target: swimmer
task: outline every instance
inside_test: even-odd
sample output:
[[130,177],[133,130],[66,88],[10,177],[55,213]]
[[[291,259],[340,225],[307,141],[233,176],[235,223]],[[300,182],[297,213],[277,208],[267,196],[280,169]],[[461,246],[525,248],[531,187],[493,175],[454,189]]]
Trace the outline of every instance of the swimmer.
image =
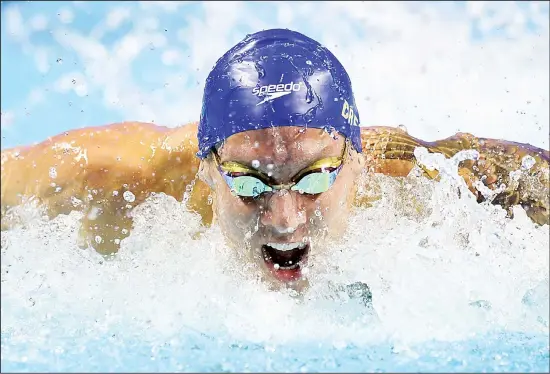
[[[414,156],[414,148],[421,147],[449,158],[462,150],[478,150],[479,160],[467,160],[460,163],[459,173],[479,202],[486,200],[478,186],[493,190],[505,186],[491,201],[507,209],[520,204],[534,222],[540,225],[549,223],[549,152],[529,145],[500,140],[479,138],[463,132],[439,141],[427,142],[413,137],[398,127],[366,127],[361,123],[348,74],[333,54],[313,39],[293,31],[274,29],[251,34],[220,57],[206,80],[200,121],[173,129],[148,123],[126,122],[65,132],[36,145],[3,150],[1,154],[1,191],[2,231],[17,224],[13,208],[31,199],[45,207],[50,218],[76,210],[83,213],[80,236],[84,247],[90,246],[104,255],[117,253],[121,241],[130,234],[132,227],[131,211],[154,193],[163,193],[185,203],[188,209],[199,214],[204,226],[219,225],[229,245],[237,249],[246,248],[251,261],[259,265],[262,276],[279,285],[302,280],[302,269],[310,253],[323,241],[340,237],[346,229],[346,218],[356,206],[372,203],[358,197],[359,180],[366,174],[378,173],[394,177],[405,177],[415,168],[421,167]],[[427,177],[437,179],[437,172],[421,168]],[[524,176],[518,180],[512,176],[518,169]]]

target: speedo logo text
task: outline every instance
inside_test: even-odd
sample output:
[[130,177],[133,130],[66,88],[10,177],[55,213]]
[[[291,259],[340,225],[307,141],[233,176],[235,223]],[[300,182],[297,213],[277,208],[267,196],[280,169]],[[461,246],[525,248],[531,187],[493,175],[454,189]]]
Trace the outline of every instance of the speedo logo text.
[[264,97],[264,99],[256,105],[262,104],[268,101],[271,101],[286,95],[296,92],[300,91],[302,87],[302,82],[295,83],[291,82],[286,84],[273,84],[256,87],[252,90],[252,93],[260,97]]

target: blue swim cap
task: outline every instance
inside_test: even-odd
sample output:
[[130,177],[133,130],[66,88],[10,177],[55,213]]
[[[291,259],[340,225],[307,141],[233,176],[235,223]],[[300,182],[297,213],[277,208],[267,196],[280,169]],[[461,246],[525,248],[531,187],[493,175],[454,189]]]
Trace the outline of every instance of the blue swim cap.
[[294,31],[283,29],[271,29],[249,35],[220,58],[207,78],[204,91],[202,109],[198,131],[199,152],[196,154],[201,158],[206,157],[215,145],[236,133],[252,130],[283,126],[297,126],[317,128],[324,128],[328,131],[336,130],[351,140],[353,146],[358,152],[362,152],[358,112],[356,107],[349,76],[342,65],[330,51],[314,40]]

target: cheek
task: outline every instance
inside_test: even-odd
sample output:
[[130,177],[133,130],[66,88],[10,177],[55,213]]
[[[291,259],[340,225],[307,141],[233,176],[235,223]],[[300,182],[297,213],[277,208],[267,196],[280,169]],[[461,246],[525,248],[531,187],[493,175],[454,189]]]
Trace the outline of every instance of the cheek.
[[321,211],[325,221],[331,222],[335,220],[338,221],[347,214],[352,203],[355,191],[355,186],[351,181],[354,180],[345,174],[340,176],[345,177],[340,179],[333,185],[331,189],[319,197],[316,202],[317,206]]
[[[346,211],[347,206],[345,192],[338,189],[334,189],[324,194],[317,200],[316,205],[316,209],[320,210],[325,221],[331,221],[334,219],[342,219],[342,213]],[[315,214],[315,210],[311,213]]]
[[216,212],[221,221],[229,223],[231,227],[241,226],[242,223],[248,223],[254,220],[258,213],[258,207],[256,203],[252,202],[248,202],[232,195],[228,189],[227,191],[223,191],[217,194],[216,203]]

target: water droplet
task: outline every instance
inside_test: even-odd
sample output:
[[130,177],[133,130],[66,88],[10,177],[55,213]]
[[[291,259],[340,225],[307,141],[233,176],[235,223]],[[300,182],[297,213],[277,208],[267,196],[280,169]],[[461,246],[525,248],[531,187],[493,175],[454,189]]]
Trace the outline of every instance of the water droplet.
[[263,67],[256,61],[254,65],[258,73],[258,78],[263,78],[265,75],[265,71]]
[[510,179],[513,181],[518,181],[520,179],[522,172],[519,170],[515,170],[517,171],[511,171],[509,174]]
[[536,164],[536,160],[531,156],[529,155],[527,155],[523,157],[522,160],[521,168],[525,170],[529,170]]
[[130,191],[126,191],[123,193],[123,197],[125,201],[130,202],[134,202],[135,200],[135,195]]
[[98,235],[99,236],[95,236],[95,239],[94,237],[96,243],[100,244],[102,241],[102,237]]
[[314,98],[314,95],[313,90],[309,82],[305,81],[304,81],[307,90],[306,93],[306,103],[310,103],[313,102]]
[[337,140],[338,138],[338,134],[337,130],[333,127],[331,126],[327,126],[329,127],[324,127],[325,132],[326,132],[330,135],[332,139]]
[[275,270],[279,270],[280,266],[280,265],[276,263],[275,262],[274,267]]
[[311,123],[314,119],[316,116],[317,106],[310,108],[303,116],[304,119],[306,123]]
[[113,196],[118,196],[119,192],[116,190],[115,189],[112,193]]
[[315,210],[315,215],[318,217],[320,217],[322,213],[320,213],[322,212],[318,209]]
[[311,66],[312,64],[313,63],[309,60],[306,60],[306,64]]
[[260,167],[260,163],[259,160],[253,160],[252,163],[252,167],[256,168],[256,169]]
[[50,178],[55,179],[57,176],[57,172],[55,167],[50,167],[49,172],[49,176]]
[[407,129],[405,125],[400,124],[398,127],[399,129],[406,133],[408,133]]
[[212,205],[213,203],[213,199],[212,195],[209,195],[207,199],[207,203],[208,205]]

